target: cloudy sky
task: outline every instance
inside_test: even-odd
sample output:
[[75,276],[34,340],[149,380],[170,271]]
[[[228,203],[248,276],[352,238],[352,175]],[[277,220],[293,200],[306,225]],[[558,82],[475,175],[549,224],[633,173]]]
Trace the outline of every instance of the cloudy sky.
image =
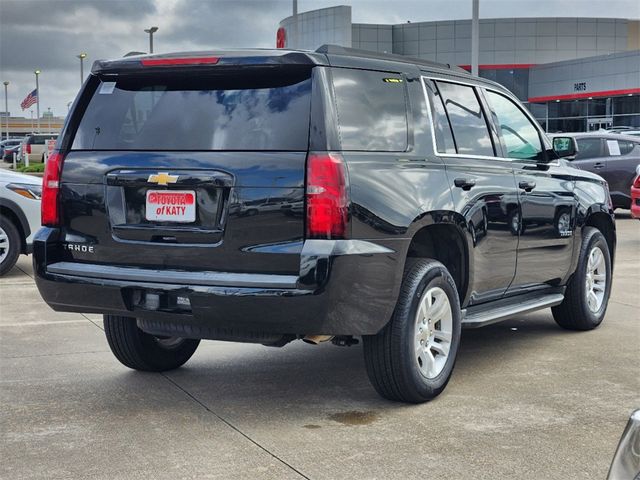
[[[160,30],[154,35],[154,51],[161,52],[212,49],[227,47],[274,47],[278,22],[291,13],[292,0],[0,0],[0,81],[9,81],[9,110],[14,114],[29,116],[29,112],[20,112],[20,102],[35,86],[34,68],[41,69],[40,82],[41,113],[50,107],[56,115],[64,114],[77,93],[80,81],[78,53],[86,51],[85,74],[95,59],[118,57],[132,50],[148,51],[148,36],[143,29],[156,24]],[[471,0],[298,0],[299,12],[343,4],[352,6],[353,21],[357,23],[393,23],[470,18]],[[568,16],[640,18],[640,0],[480,0],[480,15],[485,18],[508,17]]]

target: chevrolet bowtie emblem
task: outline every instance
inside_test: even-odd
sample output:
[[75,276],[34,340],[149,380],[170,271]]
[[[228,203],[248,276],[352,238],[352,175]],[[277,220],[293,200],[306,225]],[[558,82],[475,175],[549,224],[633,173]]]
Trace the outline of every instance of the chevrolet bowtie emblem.
[[176,183],[179,176],[170,175],[168,172],[158,172],[158,174],[151,174],[148,179],[148,183],[155,183],[159,185],[166,186],[171,183]]

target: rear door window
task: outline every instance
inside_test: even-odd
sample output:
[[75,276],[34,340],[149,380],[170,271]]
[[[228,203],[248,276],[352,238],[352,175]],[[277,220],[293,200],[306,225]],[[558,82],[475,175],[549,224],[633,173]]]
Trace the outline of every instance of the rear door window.
[[636,143],[631,141],[621,140],[618,141],[621,154],[622,155],[626,155],[632,152],[635,147]]
[[444,104],[453,132],[456,147],[459,154],[487,156],[494,156],[495,153],[485,117],[478,98],[473,87],[448,82],[438,81],[436,83]]
[[311,82],[311,69],[246,69],[241,71],[211,74],[122,75],[114,81],[106,78],[97,86],[75,134],[72,149],[79,150],[247,150],[299,151],[308,149]]
[[407,151],[408,140],[406,85],[402,76],[394,73],[334,68],[332,72],[338,115],[339,131],[343,150],[382,151]]
[[[616,151],[619,151],[619,155],[626,155],[632,152],[637,144],[636,142],[625,140],[614,140],[618,143],[618,147]],[[608,140],[607,141],[608,146],[612,140]],[[610,146],[609,150],[610,154],[612,149]]]

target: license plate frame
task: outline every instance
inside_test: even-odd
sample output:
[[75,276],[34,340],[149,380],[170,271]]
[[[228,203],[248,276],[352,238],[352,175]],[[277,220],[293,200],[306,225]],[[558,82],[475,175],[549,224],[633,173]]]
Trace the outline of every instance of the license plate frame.
[[189,223],[194,223],[196,219],[196,192],[193,190],[169,190],[151,189],[146,191],[145,202],[145,220],[152,222],[163,222],[184,224]]

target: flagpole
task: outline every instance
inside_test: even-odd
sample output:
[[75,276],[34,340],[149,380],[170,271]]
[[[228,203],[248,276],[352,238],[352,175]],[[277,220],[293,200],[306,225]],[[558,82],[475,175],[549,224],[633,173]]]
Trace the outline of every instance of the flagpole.
[[4,81],[3,83],[4,87],[5,99],[5,103],[6,123],[6,138],[8,141],[9,137],[9,117],[8,104],[8,100],[7,89],[10,82],[8,81]]
[[35,70],[34,72],[36,79],[36,102],[37,128],[39,134],[40,132],[40,115],[39,102],[40,98],[39,91],[39,81],[38,77],[41,72],[40,70]]

